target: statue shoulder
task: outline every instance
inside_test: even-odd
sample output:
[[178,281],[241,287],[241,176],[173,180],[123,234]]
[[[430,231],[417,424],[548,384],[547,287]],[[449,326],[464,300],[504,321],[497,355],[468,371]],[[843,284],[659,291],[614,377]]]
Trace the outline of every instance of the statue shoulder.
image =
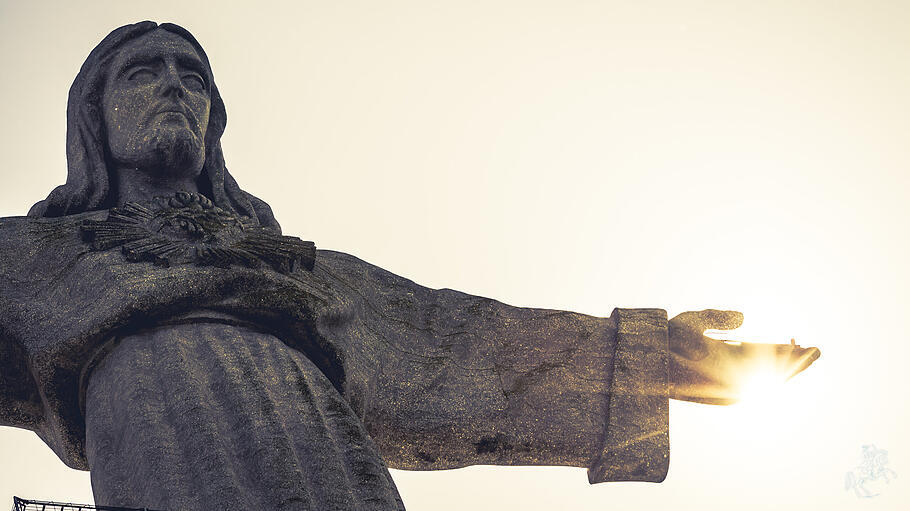
[[0,217],[0,236],[4,241],[19,238],[27,237],[31,234],[40,235],[55,231],[68,232],[77,231],[82,222],[88,219],[96,219],[106,215],[106,211],[93,211],[93,212],[57,217],[14,216]]
[[35,218],[24,216],[12,216],[8,217],[0,217],[0,236],[7,232],[22,228],[27,225],[27,224],[36,220]]
[[50,218],[20,216],[0,218],[0,275],[19,273],[27,267],[35,269],[36,265],[48,265],[76,255],[85,250],[81,235],[80,228],[84,220],[97,217],[99,212]]
[[320,249],[316,251],[316,265],[317,271],[323,271],[342,279],[359,283],[358,287],[371,286],[377,286],[385,288],[405,288],[412,290],[432,291],[430,289],[420,285],[411,280],[349,254],[336,251]]

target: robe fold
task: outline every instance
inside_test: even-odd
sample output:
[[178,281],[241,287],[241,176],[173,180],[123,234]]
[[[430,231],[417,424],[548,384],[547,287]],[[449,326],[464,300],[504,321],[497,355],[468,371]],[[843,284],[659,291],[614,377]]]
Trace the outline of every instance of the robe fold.
[[105,218],[105,211],[57,218],[2,218],[0,228],[0,424],[33,430],[72,468],[91,469],[97,504],[168,509],[404,509],[386,467],[429,470],[480,464],[515,465],[564,465],[588,468],[589,481],[662,481],[668,472],[667,313],[658,309],[616,309],[606,319],[562,311],[516,307],[447,289],[429,289],[343,253],[318,250],[314,268],[282,273],[268,267],[172,265],[128,261],[118,249],[92,251],[78,233],[82,220]]

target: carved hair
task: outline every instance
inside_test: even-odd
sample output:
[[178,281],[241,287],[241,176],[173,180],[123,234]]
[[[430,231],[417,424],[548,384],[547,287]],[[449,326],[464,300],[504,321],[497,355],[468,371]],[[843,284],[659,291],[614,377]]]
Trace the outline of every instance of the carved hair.
[[67,182],[55,188],[46,199],[35,204],[27,215],[34,217],[55,217],[111,208],[116,203],[115,190],[111,190],[112,170],[106,158],[107,137],[102,119],[102,98],[108,69],[113,59],[124,44],[156,29],[166,30],[183,38],[193,45],[206,67],[210,85],[211,102],[209,122],[205,136],[205,161],[197,183],[200,191],[221,208],[256,220],[260,225],[281,231],[267,203],[240,189],[226,168],[220,142],[227,120],[226,110],[213,78],[210,63],[202,47],[188,31],[175,24],[145,21],[115,29],[94,48],[82,66],[70,89],[67,108]]

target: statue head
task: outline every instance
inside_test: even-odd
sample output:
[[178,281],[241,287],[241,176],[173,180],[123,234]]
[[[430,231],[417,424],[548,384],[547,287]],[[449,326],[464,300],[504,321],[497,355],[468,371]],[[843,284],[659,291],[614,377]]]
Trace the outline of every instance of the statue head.
[[157,178],[194,178],[199,191],[223,209],[252,218],[264,226],[279,228],[267,204],[241,189],[226,169],[220,142],[227,120],[225,107],[215,83],[207,55],[192,35],[181,26],[146,21],[115,29],[92,50],[70,88],[67,110],[67,183],[54,189],[48,197],[31,208],[29,216],[54,217],[110,208],[118,203],[115,170],[123,165],[166,174]]
[[128,171],[144,174],[145,180],[166,181],[187,180],[191,182],[199,177],[205,160],[205,146],[204,137],[207,130],[211,103],[210,92],[212,80],[209,70],[189,41],[177,34],[158,28],[142,35],[123,45],[107,67],[105,83],[101,101],[102,119],[107,138],[108,161],[121,172]]

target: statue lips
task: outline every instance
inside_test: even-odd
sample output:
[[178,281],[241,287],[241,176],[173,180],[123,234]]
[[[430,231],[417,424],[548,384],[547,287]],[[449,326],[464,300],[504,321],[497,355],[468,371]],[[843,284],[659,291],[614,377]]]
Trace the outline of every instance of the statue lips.
[[178,114],[183,116],[186,121],[193,125],[198,125],[194,115],[190,110],[181,105],[173,104],[168,105],[163,105],[158,108],[152,109],[152,113],[149,117],[150,120],[160,115],[171,114]]

